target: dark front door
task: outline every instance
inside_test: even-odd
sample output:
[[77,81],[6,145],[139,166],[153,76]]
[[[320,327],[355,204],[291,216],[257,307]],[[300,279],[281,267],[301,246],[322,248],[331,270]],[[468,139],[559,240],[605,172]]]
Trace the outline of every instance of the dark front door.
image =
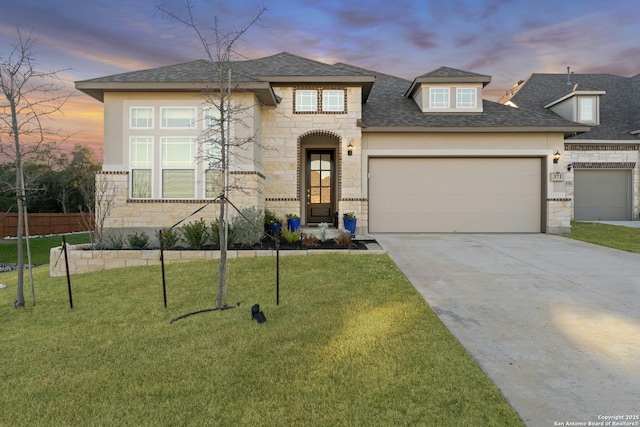
[[332,223],[335,210],[334,201],[335,182],[334,150],[308,150],[306,162],[307,166],[306,181],[306,219],[307,223],[319,223],[323,222]]

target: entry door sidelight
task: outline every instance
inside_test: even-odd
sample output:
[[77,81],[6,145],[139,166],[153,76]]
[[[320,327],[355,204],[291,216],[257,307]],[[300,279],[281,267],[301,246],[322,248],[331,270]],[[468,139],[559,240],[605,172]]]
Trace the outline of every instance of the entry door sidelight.
[[335,210],[334,203],[335,182],[334,150],[307,150],[307,156],[306,193],[306,219],[307,223],[319,223],[323,222],[332,223]]

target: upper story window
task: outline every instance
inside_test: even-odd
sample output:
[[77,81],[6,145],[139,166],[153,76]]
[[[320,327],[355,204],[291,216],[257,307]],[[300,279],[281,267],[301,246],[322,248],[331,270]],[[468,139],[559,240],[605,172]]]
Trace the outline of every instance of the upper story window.
[[456,102],[457,108],[477,108],[477,92],[476,88],[457,88],[457,93]]
[[344,90],[322,90],[322,110],[326,112],[342,112],[345,110],[344,95]]
[[153,128],[153,107],[131,107],[130,112],[130,129],[149,129]]
[[430,88],[429,93],[429,108],[449,108],[449,88]]
[[578,98],[578,122],[585,123],[597,123],[596,110],[596,97],[588,97],[582,96]]
[[346,112],[346,89],[318,88],[320,89],[294,89],[294,112],[299,113],[342,113]]
[[317,102],[318,94],[318,90],[295,90],[295,112],[317,112],[318,110]]
[[196,129],[196,107],[163,107],[161,110],[161,128],[187,129]]

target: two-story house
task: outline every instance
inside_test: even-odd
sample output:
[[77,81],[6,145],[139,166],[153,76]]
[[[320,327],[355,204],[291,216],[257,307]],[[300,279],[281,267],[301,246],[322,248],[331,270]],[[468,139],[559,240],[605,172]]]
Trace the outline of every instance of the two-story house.
[[[412,81],[344,64],[331,65],[285,53],[267,57],[230,63],[236,121],[230,123],[229,137],[251,142],[232,148],[229,177],[234,182],[228,197],[238,207],[254,206],[271,209],[281,216],[291,212],[300,215],[303,224],[332,223],[346,211],[357,214],[359,232],[568,232],[572,206],[563,181],[556,178],[566,169],[565,138],[587,131],[590,127],[565,119],[550,111],[526,111],[484,100],[481,93],[492,77],[444,67],[422,75]],[[203,93],[219,90],[222,77],[217,75],[215,64],[203,60],[75,82],[78,89],[104,103],[104,164],[97,178],[98,187],[107,185],[117,190],[105,227],[157,228],[170,226],[205,205],[197,215],[211,219],[217,216],[220,171],[200,156],[211,110]]]
[[561,117],[590,126],[591,131],[569,136],[565,142],[565,155],[567,195],[573,200],[573,215],[576,220],[627,220],[638,219],[640,206],[640,160],[639,156],[640,138],[640,74],[633,77],[625,77],[608,74],[574,74],[568,69],[566,74],[534,74],[515,85],[499,102],[532,112],[551,111]]

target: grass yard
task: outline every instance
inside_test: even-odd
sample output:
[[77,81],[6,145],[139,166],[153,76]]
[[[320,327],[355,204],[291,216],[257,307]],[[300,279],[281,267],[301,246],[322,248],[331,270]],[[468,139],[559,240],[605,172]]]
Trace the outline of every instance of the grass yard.
[[[72,277],[74,309],[69,309],[66,278],[49,278],[46,266],[34,269],[38,306],[15,310],[15,272],[0,274],[0,282],[9,286],[0,292],[0,403],[0,425],[22,426],[99,425],[107,426],[246,425],[285,426],[478,426],[513,426],[524,425],[499,391],[454,338],[387,255],[322,255],[281,258],[280,306],[275,305],[275,261],[272,257],[230,260],[229,303],[241,302],[238,308],[195,315],[171,324],[170,320],[191,311],[213,306],[217,265],[209,261],[167,265],[168,309],[163,308],[160,268],[145,267],[106,271]],[[250,306],[259,302],[268,320],[262,325],[250,319]]]
[[[32,257],[32,261],[34,265],[41,265],[49,263],[49,250],[53,247],[57,247],[62,245],[62,236],[45,236],[43,237],[34,237],[30,239],[30,246]],[[0,264],[13,264],[17,263],[17,244],[16,239],[0,239]],[[67,244],[75,244],[90,243],[89,233],[80,233],[78,234],[70,234],[66,236]],[[26,238],[23,244],[24,250],[24,260],[26,264],[28,260],[26,246]]]
[[570,225],[572,226],[570,238],[613,248],[636,253],[640,253],[640,229],[612,225],[599,223],[579,222],[574,222]]

